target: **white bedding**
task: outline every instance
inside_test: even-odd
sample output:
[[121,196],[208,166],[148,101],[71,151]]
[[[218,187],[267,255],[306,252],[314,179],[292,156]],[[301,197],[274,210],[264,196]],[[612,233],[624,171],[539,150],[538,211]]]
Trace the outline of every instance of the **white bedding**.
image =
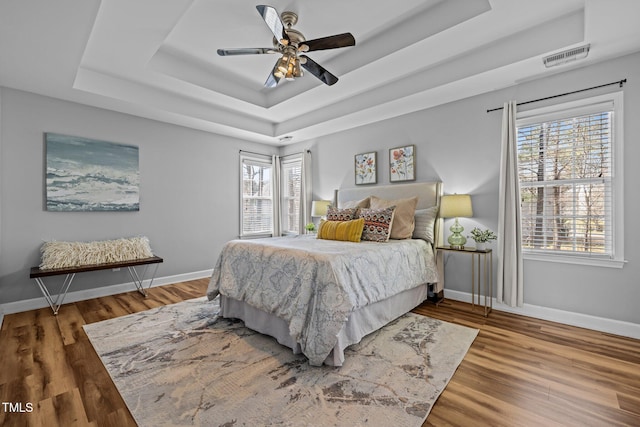
[[431,245],[423,240],[405,240],[382,243],[366,242],[354,243],[315,239],[311,235],[250,240],[235,240],[227,243],[217,261],[207,294],[211,300],[220,294],[231,299],[244,302],[252,307],[282,319],[288,327],[290,336],[313,365],[321,365],[337,344],[351,314],[364,307],[373,305],[421,285],[439,281]]

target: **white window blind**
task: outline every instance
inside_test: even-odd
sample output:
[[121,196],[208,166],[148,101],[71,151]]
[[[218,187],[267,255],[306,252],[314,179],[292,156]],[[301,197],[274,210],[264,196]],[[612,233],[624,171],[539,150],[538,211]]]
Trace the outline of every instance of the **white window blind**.
[[255,157],[241,156],[241,228],[240,233],[241,237],[253,236],[272,235],[274,222],[273,217],[273,166],[270,159],[262,159]]
[[283,160],[281,169],[282,175],[282,193],[281,191],[282,203],[281,211],[282,219],[282,230],[283,234],[295,234],[299,233],[300,227],[300,206],[302,186],[302,160],[299,156],[295,158]]
[[519,176],[522,204],[522,245],[525,252],[595,258],[612,259],[616,258],[616,249],[620,247],[621,234],[615,231],[623,225],[616,223],[616,188],[618,176],[615,169],[616,131],[615,121],[616,110],[613,102],[587,103],[569,108],[559,108],[555,112],[546,107],[543,114],[531,114],[525,119],[518,120],[518,152]]

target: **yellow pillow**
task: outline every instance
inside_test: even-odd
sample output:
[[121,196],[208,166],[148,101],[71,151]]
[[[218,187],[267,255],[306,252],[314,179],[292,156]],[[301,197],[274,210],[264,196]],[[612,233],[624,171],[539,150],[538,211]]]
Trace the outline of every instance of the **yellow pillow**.
[[321,220],[317,236],[320,239],[344,241],[356,242],[360,242],[362,233],[364,226],[364,218],[347,221],[331,221]]

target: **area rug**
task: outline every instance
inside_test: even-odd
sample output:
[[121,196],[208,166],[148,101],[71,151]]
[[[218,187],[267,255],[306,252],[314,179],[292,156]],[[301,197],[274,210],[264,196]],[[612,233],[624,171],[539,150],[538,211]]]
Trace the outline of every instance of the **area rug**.
[[273,339],[246,328],[241,321],[220,318],[218,300],[210,301],[200,298],[83,326],[86,333],[139,426],[266,426],[420,426],[427,417],[433,405],[453,375],[477,334],[477,330],[410,313],[401,317],[347,349],[343,367],[311,367],[304,356],[296,355]]

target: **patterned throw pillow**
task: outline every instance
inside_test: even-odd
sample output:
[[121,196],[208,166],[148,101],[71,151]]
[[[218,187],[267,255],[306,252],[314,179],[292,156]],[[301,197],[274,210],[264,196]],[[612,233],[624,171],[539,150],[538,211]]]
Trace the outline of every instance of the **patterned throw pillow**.
[[414,197],[405,199],[389,200],[382,199],[375,196],[370,196],[370,208],[375,209],[380,209],[394,206],[396,207],[392,226],[391,239],[410,239],[414,230],[414,216],[419,197]]
[[360,218],[355,220],[347,221],[329,221],[321,220],[317,236],[320,239],[344,241],[356,242],[360,242],[364,224],[364,219]]
[[380,242],[387,242],[390,238],[393,219],[395,210],[395,206],[391,206],[383,209],[377,209],[363,208],[359,209],[358,214],[359,217],[364,219],[364,227],[361,240]]
[[342,209],[331,206],[327,207],[327,212],[326,219],[329,221],[348,221],[352,220],[357,219],[356,215],[358,208],[344,208]]

